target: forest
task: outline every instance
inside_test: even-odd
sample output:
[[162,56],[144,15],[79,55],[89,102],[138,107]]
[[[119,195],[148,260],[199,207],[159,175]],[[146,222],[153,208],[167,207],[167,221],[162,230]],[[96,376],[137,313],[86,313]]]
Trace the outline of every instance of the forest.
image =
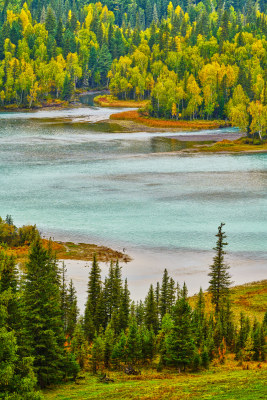
[[[228,353],[233,353],[240,363],[253,361],[264,362],[266,357],[267,312],[262,320],[253,319],[241,312],[238,322],[233,316],[232,303],[229,289],[232,282],[228,266],[225,262],[226,235],[224,231],[224,224],[220,224],[216,237],[213,262],[209,268],[209,286],[207,294],[201,288],[195,299],[194,306],[190,305],[186,283],[179,284],[164,270],[161,282],[150,286],[144,301],[132,302],[128,288],[127,279],[123,281],[121,268],[118,262],[110,264],[108,276],[103,280],[101,276],[101,270],[95,254],[89,271],[87,299],[84,314],[79,313],[77,305],[77,295],[72,280],[67,284],[66,266],[59,264],[51,248],[45,249],[38,235],[30,235],[25,238],[30,249],[28,260],[22,268],[18,269],[14,256],[10,254],[10,242],[1,242],[0,266],[0,397],[4,399],[43,399],[41,389],[70,380],[78,380],[84,370],[96,374],[97,372],[123,369],[126,374],[139,374],[141,369],[151,364],[160,373],[165,367],[182,374],[186,371],[201,371],[209,368],[210,363],[215,359],[222,365]],[[0,229],[11,232],[19,232],[9,215],[5,220],[1,219]],[[20,245],[15,240],[12,247]]]
[[144,112],[153,117],[169,119],[211,119],[230,120],[232,124],[251,134],[255,134],[261,139],[266,135],[267,123],[267,91],[266,87],[267,61],[267,18],[265,1],[243,0],[166,1],[138,0],[126,1],[122,0],[97,2],[60,0],[43,1],[37,0],[22,2],[12,0],[0,1],[1,30],[0,35],[0,100],[2,107],[36,107],[48,102],[71,101],[77,93],[97,88],[109,88],[112,94],[120,99],[150,100]]

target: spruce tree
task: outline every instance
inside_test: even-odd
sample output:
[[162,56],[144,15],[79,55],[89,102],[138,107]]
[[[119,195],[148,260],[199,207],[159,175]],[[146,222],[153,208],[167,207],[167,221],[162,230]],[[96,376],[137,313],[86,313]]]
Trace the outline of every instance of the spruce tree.
[[126,329],[128,325],[129,318],[130,312],[130,293],[128,289],[128,285],[127,280],[126,278],[125,281],[124,288],[122,293],[120,306],[119,311],[119,327],[120,331]]
[[44,387],[48,385],[62,380],[70,366],[70,362],[64,347],[65,340],[62,317],[62,312],[60,308],[60,281],[59,272],[56,260],[50,251],[43,248],[39,239],[32,247],[29,256],[29,260],[26,266],[27,270],[25,278],[23,302],[24,301],[23,313],[25,332],[25,347],[29,354],[34,357],[34,368],[37,375],[40,386]]
[[75,288],[73,284],[73,283],[72,279],[69,284],[69,286],[67,290],[67,308],[66,323],[67,321],[66,328],[66,333],[71,337],[73,336],[76,324],[78,319],[79,311],[77,304],[77,296]]
[[157,308],[154,296],[154,290],[152,285],[151,285],[147,296],[145,302],[145,320],[146,326],[149,328],[153,328],[154,333],[157,333],[159,324],[157,312]]
[[135,318],[133,317],[132,317],[129,324],[129,328],[128,330],[126,347],[127,361],[135,364],[136,363],[141,359],[142,355],[141,343],[140,336],[137,323]]
[[0,398],[13,400],[42,400],[42,394],[36,391],[37,379],[33,370],[33,357],[23,356],[19,345],[18,347],[18,339],[21,333],[21,320],[19,312],[19,303],[20,299],[18,295],[16,272],[14,258],[7,255],[1,251],[0,258]]
[[75,326],[75,328],[71,342],[71,350],[81,369],[85,367],[86,360],[88,356],[88,346],[84,333],[82,320],[79,320]]
[[216,243],[216,247],[213,249],[217,252],[213,259],[213,263],[210,267],[210,273],[208,274],[210,277],[209,283],[210,285],[208,289],[212,296],[212,301],[215,306],[215,311],[217,314],[220,310],[223,301],[228,297],[229,293],[229,287],[231,283],[230,278],[228,271],[229,267],[224,261],[224,256],[225,254],[224,247],[229,243],[225,242],[226,236],[222,229],[225,224],[222,222],[218,228],[218,233],[215,235],[218,239]]
[[168,291],[169,287],[169,278],[167,269],[165,269],[163,275],[160,293],[160,304],[159,309],[160,307],[160,312],[161,320],[168,311],[169,313],[169,295]]
[[90,332],[93,325],[95,331],[98,331],[99,327],[99,323],[98,317],[99,313],[97,313],[99,305],[99,301],[101,296],[101,289],[102,285],[101,280],[101,272],[100,268],[98,264],[96,255],[94,255],[92,264],[91,269],[89,274],[88,289],[88,294],[86,306],[85,310],[84,323],[85,333],[89,340],[93,339],[92,338],[92,332]]
[[174,326],[171,332],[166,338],[166,358],[167,364],[175,366],[180,369],[181,367],[185,371],[186,367],[190,365],[193,361],[194,357],[194,352],[195,348],[193,335],[192,324],[192,311],[189,304],[183,296],[181,299],[177,301],[175,306],[173,315],[174,319]]

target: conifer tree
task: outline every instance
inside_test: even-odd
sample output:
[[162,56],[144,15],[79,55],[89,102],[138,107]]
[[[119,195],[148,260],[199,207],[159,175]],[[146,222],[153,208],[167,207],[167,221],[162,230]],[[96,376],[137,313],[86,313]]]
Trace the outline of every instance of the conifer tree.
[[[24,301],[23,314],[25,329],[25,347],[29,354],[34,357],[34,368],[36,372],[40,386],[44,387],[48,385],[62,380],[70,366],[71,362],[66,353],[64,346],[65,339],[62,318],[62,313],[60,307],[60,283],[59,272],[56,261],[50,250],[44,249],[38,239],[32,246],[27,265],[27,272],[25,277],[24,294],[23,299]],[[77,366],[73,365],[73,371],[77,372]]]
[[154,333],[157,333],[159,324],[156,304],[154,296],[154,290],[152,285],[151,285],[147,296],[145,302],[145,320],[146,326],[149,328],[153,328]]
[[75,326],[75,328],[71,342],[71,350],[81,369],[84,369],[88,355],[88,345],[84,334],[83,327],[83,321],[79,320]]
[[124,331],[122,331],[118,339],[114,345],[112,351],[111,357],[114,363],[114,364],[118,366],[120,362],[126,362],[127,356],[127,350],[126,348],[127,338]]
[[99,327],[99,321],[98,319],[99,313],[97,313],[98,309],[99,302],[101,295],[101,271],[97,261],[96,255],[94,255],[92,264],[91,269],[89,274],[88,289],[88,294],[86,306],[85,310],[84,323],[85,333],[89,340],[92,339],[92,332],[91,330],[93,325],[95,331],[98,331]]
[[68,331],[67,330],[67,317],[68,309],[67,290],[67,279],[66,272],[67,274],[67,269],[64,262],[62,264],[62,268],[60,269],[61,275],[61,281],[60,290],[61,302],[60,306],[62,311],[62,317],[64,329],[64,332]]
[[137,323],[135,318],[133,317],[132,317],[129,323],[129,329],[127,335],[127,342],[126,347],[127,361],[130,361],[131,363],[135,363],[141,359],[142,353],[140,336]]
[[77,304],[77,296],[76,291],[71,278],[67,292],[67,314],[66,323],[67,321],[66,329],[66,333],[71,337],[73,336],[76,324],[78,319],[79,311]]
[[17,275],[15,265],[15,261],[13,257],[6,254],[2,251],[0,254],[0,398],[3,399],[25,400],[23,399],[34,400],[40,400],[44,397],[36,390],[37,380],[33,370],[33,357],[24,357],[18,344],[18,339],[21,335],[21,320],[19,311],[19,300],[17,288]]
[[160,307],[160,312],[161,320],[167,312],[169,312],[169,295],[168,291],[169,287],[169,278],[167,269],[165,269],[163,275],[160,293],[160,304],[159,309]]
[[210,279],[209,283],[210,285],[208,289],[212,296],[212,301],[215,306],[215,311],[217,314],[220,310],[223,301],[228,297],[229,293],[230,280],[230,276],[228,272],[229,267],[224,261],[224,257],[225,253],[224,248],[227,244],[227,242],[225,242],[226,236],[222,229],[225,223],[221,223],[218,229],[218,233],[215,235],[218,239],[216,243],[216,247],[213,249],[217,252],[213,259],[213,263],[210,267],[210,274],[209,272]]
[[5,316],[8,314],[4,307],[3,302],[5,303],[7,299],[1,292],[0,297],[0,399],[33,400],[39,400],[43,399],[41,393],[36,390],[37,380],[33,370],[33,357],[20,357],[18,354],[18,348],[15,334],[15,330],[9,330],[5,324]]
[[130,293],[128,289],[128,285],[127,280],[126,278],[125,281],[123,292],[121,298],[121,300],[119,312],[119,327],[120,331],[126,329],[128,325],[129,318],[130,312]]
[[166,338],[166,360],[169,365],[173,365],[180,369],[181,367],[185,371],[186,367],[190,365],[193,361],[195,348],[192,329],[192,312],[190,307],[188,303],[183,296],[176,304],[174,307],[174,326],[171,332]]

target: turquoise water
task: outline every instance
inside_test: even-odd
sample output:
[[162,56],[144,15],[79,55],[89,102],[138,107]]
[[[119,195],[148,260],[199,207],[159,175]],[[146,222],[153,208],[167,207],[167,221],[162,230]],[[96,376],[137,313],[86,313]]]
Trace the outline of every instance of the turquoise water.
[[[16,225],[36,223],[44,234],[72,240],[81,240],[138,249],[209,250],[214,246],[214,235],[221,221],[225,222],[230,252],[246,252],[251,254],[266,253],[267,235],[267,154],[233,155],[184,155],[171,153],[180,147],[167,137],[169,133],[123,133],[119,127],[100,122],[116,110],[92,108],[80,108],[71,110],[41,111],[34,113],[0,113],[0,215],[12,214]],[[171,137],[180,135],[172,132]]]

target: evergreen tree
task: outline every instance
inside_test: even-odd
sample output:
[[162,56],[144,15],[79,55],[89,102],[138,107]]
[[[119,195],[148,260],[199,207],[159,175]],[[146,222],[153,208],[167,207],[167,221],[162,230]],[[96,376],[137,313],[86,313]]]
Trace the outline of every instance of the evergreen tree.
[[66,329],[66,333],[71,337],[73,336],[76,324],[78,319],[79,311],[77,304],[77,296],[75,288],[73,285],[73,281],[71,279],[67,292],[67,302]]
[[65,100],[69,101],[71,98],[73,94],[74,88],[73,82],[70,77],[68,73],[66,73],[64,80],[62,92],[61,97],[64,101]]
[[130,311],[130,293],[128,289],[128,287],[127,278],[125,281],[124,289],[121,297],[121,301],[119,311],[119,331],[124,330],[127,328],[129,319]]
[[142,353],[140,335],[138,330],[138,326],[135,318],[133,317],[132,317],[129,323],[129,327],[127,335],[126,352],[127,357],[127,361],[128,361],[132,363],[136,363],[141,359]]
[[210,277],[209,283],[210,285],[208,289],[212,296],[212,301],[215,306],[216,313],[219,312],[223,301],[228,297],[229,293],[230,280],[230,276],[228,272],[229,266],[226,265],[224,261],[224,254],[226,254],[223,249],[227,244],[225,241],[226,236],[222,229],[224,225],[222,222],[218,228],[218,232],[215,236],[218,238],[215,249],[216,254],[213,259],[213,263],[210,267],[210,273],[208,274]]
[[169,300],[168,296],[169,282],[169,278],[168,274],[167,269],[165,269],[163,275],[160,293],[160,312],[161,320],[167,312],[169,312]]
[[45,27],[49,34],[53,36],[55,35],[56,25],[56,19],[54,11],[50,5],[47,10],[47,11],[45,19]]
[[154,296],[154,290],[152,285],[151,285],[147,296],[145,302],[145,320],[146,326],[149,328],[153,328],[154,333],[157,333],[159,324],[157,310],[157,308]]
[[[44,387],[48,385],[62,380],[70,366],[70,363],[64,347],[65,341],[62,318],[62,313],[60,307],[60,283],[59,272],[56,260],[49,250],[44,249],[38,239],[32,246],[27,265],[27,272],[25,278],[24,297],[23,295],[24,305],[23,314],[25,329],[25,346],[28,353],[34,357],[34,368],[36,372],[40,386]],[[75,371],[75,365],[73,367]]]
[[166,358],[167,364],[175,366],[180,369],[181,367],[185,371],[186,367],[190,365],[193,361],[194,357],[194,351],[195,347],[194,342],[192,328],[192,312],[190,307],[188,303],[183,296],[180,300],[178,300],[174,308],[174,326],[171,332],[166,338]]
[[83,321],[79,320],[75,326],[75,328],[71,342],[71,350],[81,369],[84,369],[88,355],[88,347],[86,339],[84,334],[83,327]]
[[85,312],[84,320],[84,324],[86,335],[90,340],[91,336],[91,326],[93,325],[95,330],[98,331],[99,327],[97,311],[98,311],[100,296],[101,298],[101,272],[100,268],[98,264],[96,255],[94,254],[93,260],[91,268],[89,275],[88,288],[88,294]]

